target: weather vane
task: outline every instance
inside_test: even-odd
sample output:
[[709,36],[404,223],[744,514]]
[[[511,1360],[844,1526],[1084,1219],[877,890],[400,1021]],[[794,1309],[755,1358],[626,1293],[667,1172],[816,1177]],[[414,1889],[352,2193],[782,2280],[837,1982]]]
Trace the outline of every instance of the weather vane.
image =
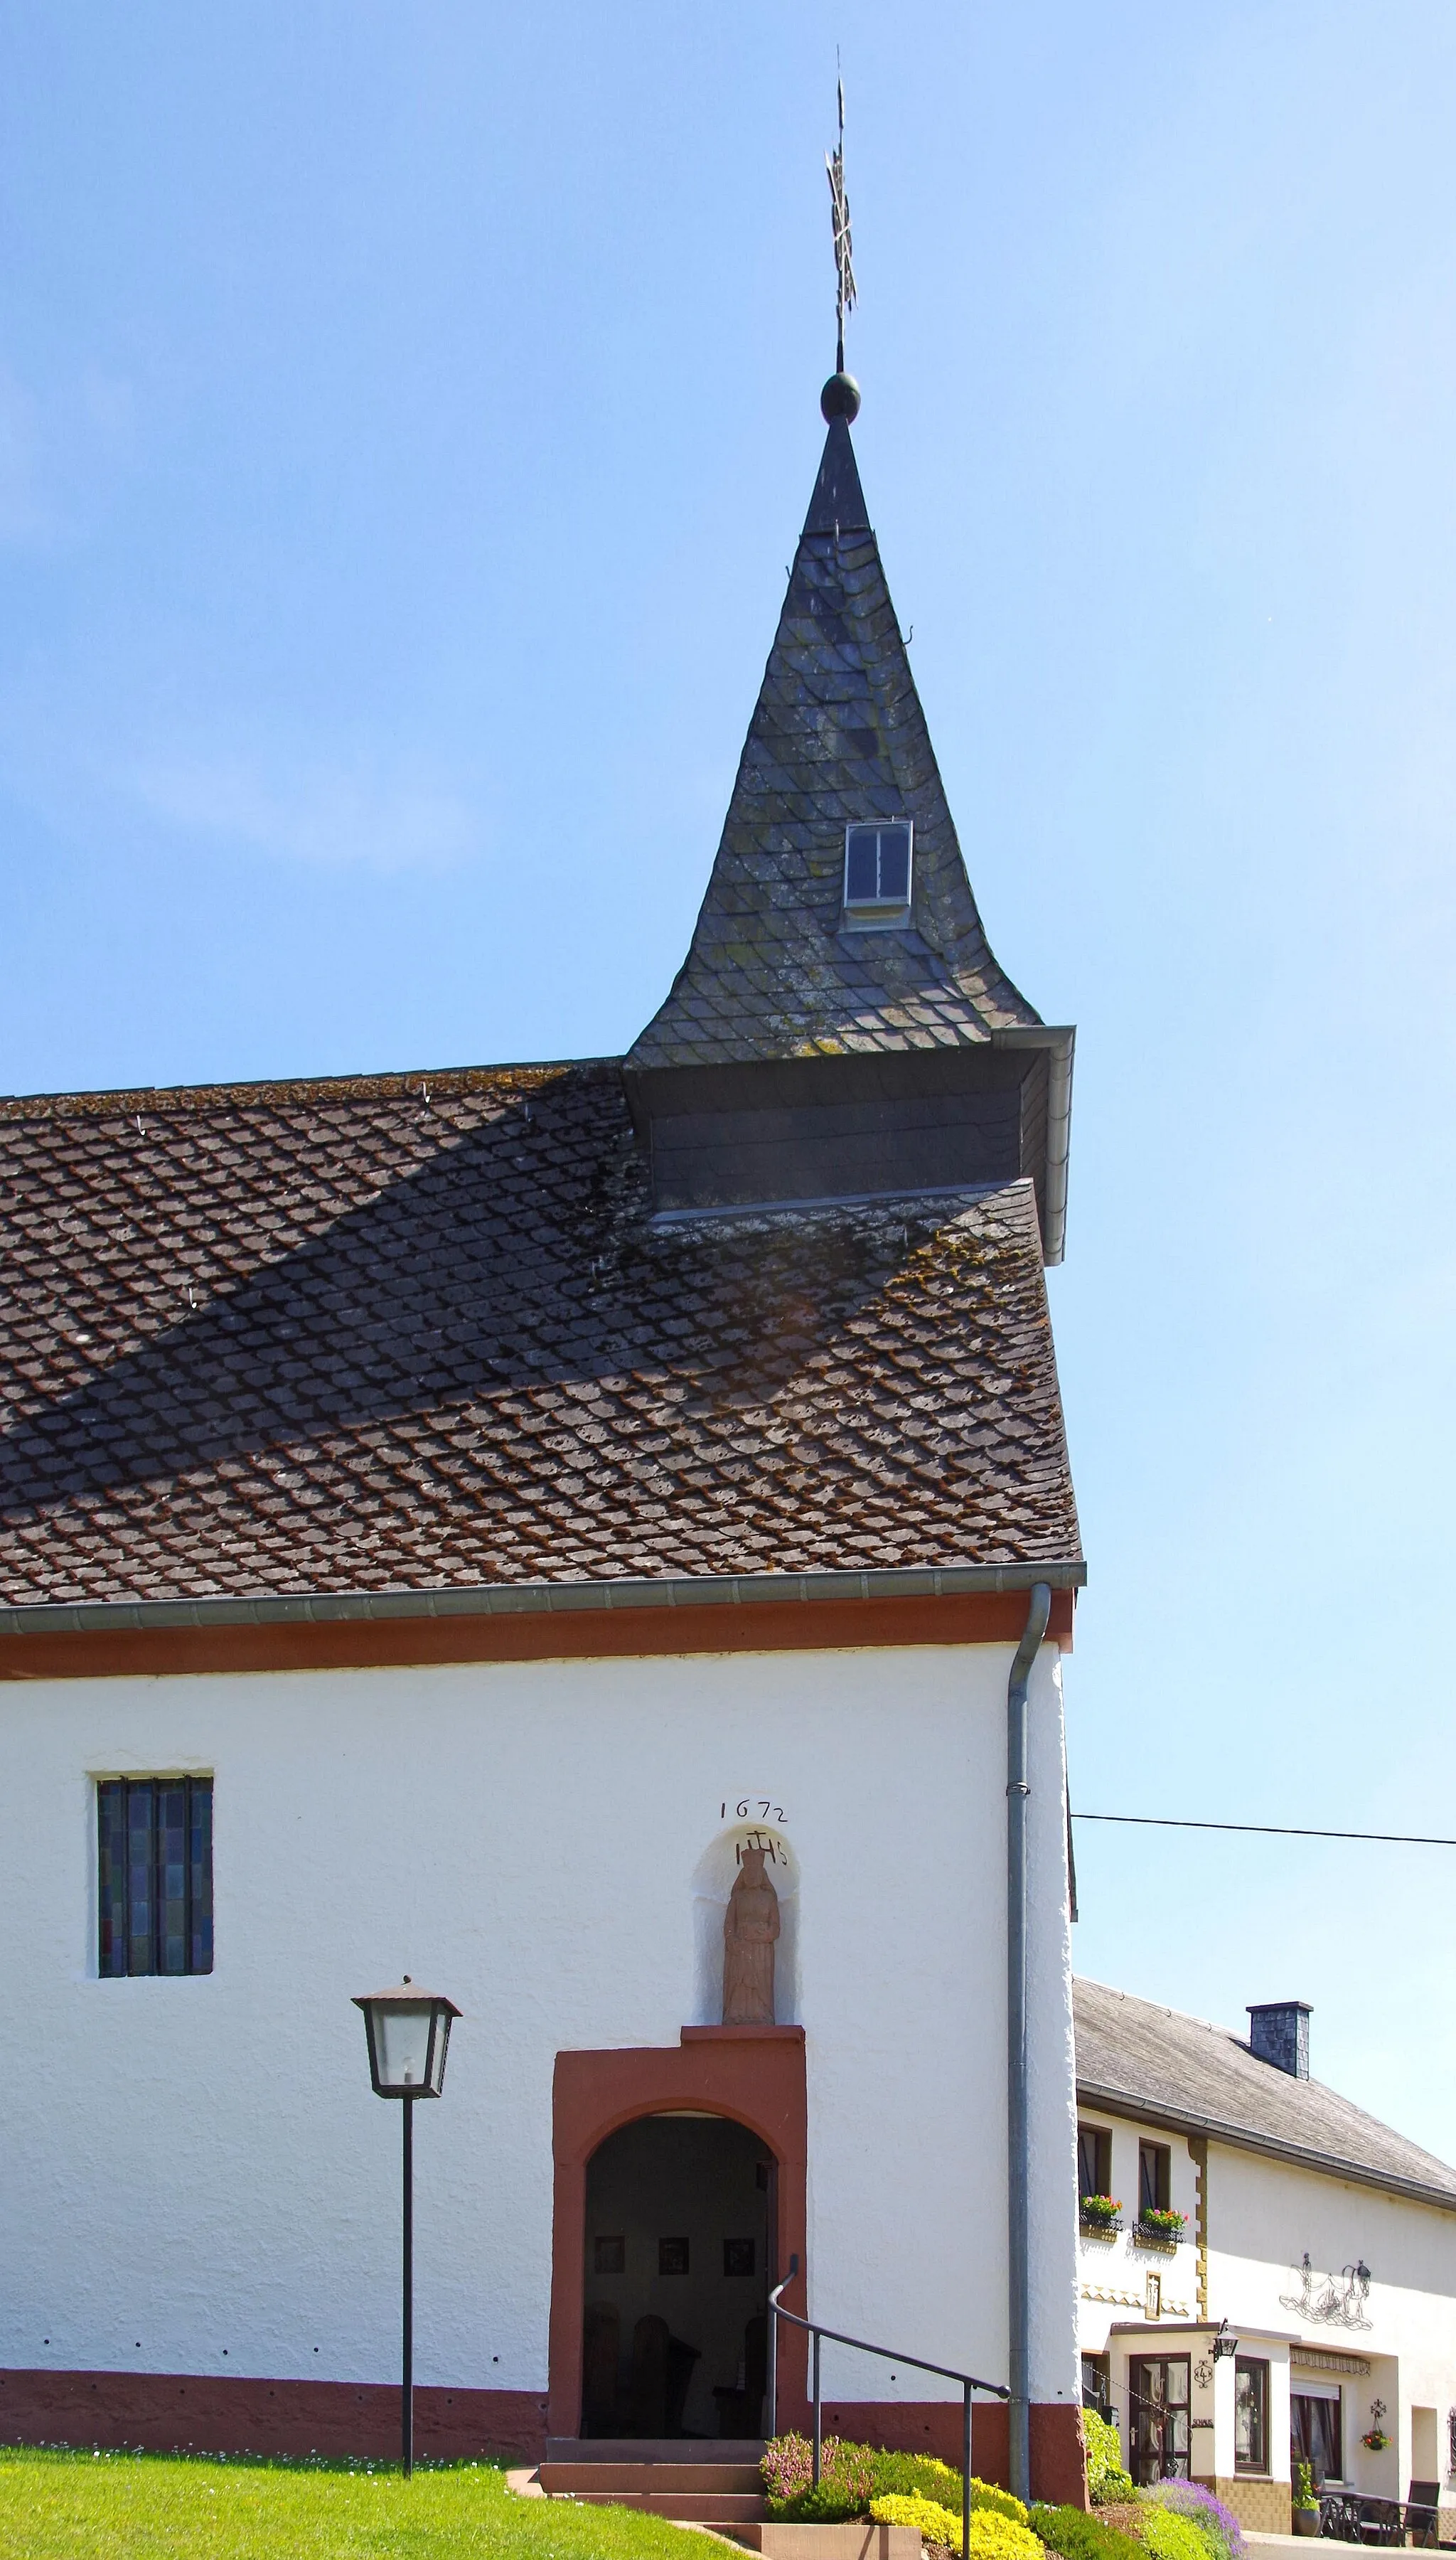
[[838,112],[838,143],[833,153],[825,156],[831,197],[832,223],[837,272],[837,373],[845,373],[845,350],[844,335],[846,314],[855,306],[857,295],[854,273],[850,211],[845,185],[844,170],[845,103],[842,76],[837,82]]

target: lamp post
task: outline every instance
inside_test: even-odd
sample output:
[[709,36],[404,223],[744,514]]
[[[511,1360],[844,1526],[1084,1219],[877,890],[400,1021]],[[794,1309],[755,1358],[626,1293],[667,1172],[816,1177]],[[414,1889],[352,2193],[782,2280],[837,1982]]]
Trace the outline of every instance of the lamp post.
[[405,1976],[399,1988],[354,1999],[364,2014],[374,2094],[403,2102],[403,2279],[402,2469],[406,2479],[412,2472],[412,2106],[420,2097],[437,2098],[441,2093],[451,2019],[461,2013],[451,2000],[422,1991]]

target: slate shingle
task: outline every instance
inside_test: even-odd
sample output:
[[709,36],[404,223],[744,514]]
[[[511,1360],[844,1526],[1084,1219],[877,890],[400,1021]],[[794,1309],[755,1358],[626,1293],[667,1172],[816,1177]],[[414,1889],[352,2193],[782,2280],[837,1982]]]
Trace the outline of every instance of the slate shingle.
[[0,1598],[9,1603],[399,1588],[545,1580],[1071,1560],[1079,1553],[1032,1192],[1024,1183],[978,1196],[691,1219],[654,1217],[616,1061],[576,1065],[0,1103]]
[[1173,2117],[1212,2134],[1303,2158],[1324,2169],[1337,2161],[1354,2178],[1420,2191],[1456,2210],[1456,2171],[1315,2079],[1300,2079],[1254,2057],[1247,2041],[1228,2030],[1080,1978],[1072,1987],[1077,2089],[1087,2104],[1117,2102],[1155,2122]]
[[[973,895],[860,486],[848,428],[841,419],[833,425],[740,762],[717,858],[687,958],[667,1000],[628,1053],[630,1067],[651,1068],[984,1041],[993,1031],[1039,1025],[1040,1018],[1001,969],[990,949]],[[844,829],[852,821],[901,816],[914,820],[915,894],[911,928],[901,931],[842,931]]]

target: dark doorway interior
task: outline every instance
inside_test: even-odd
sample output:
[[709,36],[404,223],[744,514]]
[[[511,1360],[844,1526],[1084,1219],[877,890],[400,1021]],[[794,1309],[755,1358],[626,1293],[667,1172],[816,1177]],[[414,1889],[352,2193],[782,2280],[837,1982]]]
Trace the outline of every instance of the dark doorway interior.
[[637,2120],[606,2139],[587,2164],[581,2432],[584,2437],[757,2437],[761,2432],[765,2383],[767,2291],[776,2278],[770,2256],[775,2225],[774,2162],[763,2142],[734,2121],[711,2115],[663,2114]]

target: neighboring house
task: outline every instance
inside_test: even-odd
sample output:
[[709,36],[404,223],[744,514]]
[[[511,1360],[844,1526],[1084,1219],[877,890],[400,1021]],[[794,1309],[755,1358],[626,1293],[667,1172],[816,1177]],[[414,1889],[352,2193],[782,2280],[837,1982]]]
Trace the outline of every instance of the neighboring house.
[[[993,959],[972,894],[859,483],[843,382],[693,944],[666,1002],[625,1058],[0,1103],[7,1419],[0,1445],[2,2035],[12,2056],[0,2217],[0,2431],[56,2439],[387,2451],[398,2371],[399,2118],[371,2096],[355,1996],[409,1975],[460,2004],[442,2102],[417,2111],[416,2334],[421,2448],[441,2453],[620,2432],[753,2435],[761,2422],[765,2291],[799,2257],[791,2307],[1000,2384],[1015,2374],[1008,2200],[1008,1682],[1021,1645],[1031,1677],[1027,2051],[1032,2110],[1026,2387],[1035,2486],[1080,2494],[1069,1944],[1059,1662],[1083,1574],[1042,1267],[1061,1254],[1072,1035],[1046,1027]],[[959,2455],[956,2385],[828,2350],[829,2423]],[[774,2009],[724,2023],[725,1911],[750,1846],[778,1889]],[[975,2461],[1008,2466],[1005,2405],[980,2404]],[[546,900],[520,963],[551,975],[554,919]],[[785,2346],[783,2415],[803,2419],[805,2351]],[[712,614],[713,558],[693,571]]]
[[[1180,2475],[1207,2481],[1255,2530],[1288,2530],[1291,2459],[1308,2458],[1317,2486],[1347,2484],[1355,2493],[1404,2498],[1410,2480],[1442,2482],[1443,2511],[1453,2505],[1456,2453],[1456,2172],[1309,2077],[1309,2006],[1298,2001],[1252,2005],[1249,2039],[1082,1979],[1074,1985],[1079,2196],[1121,2201],[1120,2227],[1108,2233],[1083,2201],[1080,2243],[1080,2325],[1084,2397],[1116,2420],[1135,2479]],[[1187,2238],[1171,2241],[1139,2225],[1162,2208],[1186,2215]],[[1372,2433],[1389,2438],[1382,2450],[1362,2441]]]

